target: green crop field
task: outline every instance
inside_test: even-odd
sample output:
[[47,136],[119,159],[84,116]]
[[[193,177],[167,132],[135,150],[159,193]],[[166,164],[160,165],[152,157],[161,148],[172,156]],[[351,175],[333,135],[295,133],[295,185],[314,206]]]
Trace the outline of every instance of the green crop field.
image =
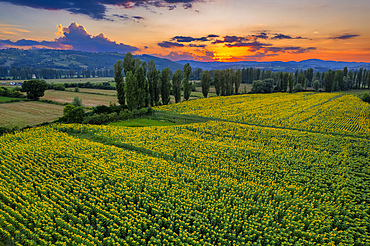
[[9,102],[17,101],[21,101],[25,99],[21,98],[13,98],[0,96],[0,103]]
[[[193,100],[155,108],[158,120],[136,119],[132,125],[144,127],[127,127],[129,122],[112,125],[57,124],[29,129],[0,137],[0,241],[6,245],[370,245],[370,118],[370,104],[363,103],[355,96],[336,93],[277,93],[258,95],[244,95]],[[159,126],[158,118],[166,116],[186,120],[188,124]],[[188,123],[192,119],[199,123]]]
[[162,126],[175,125],[175,123],[169,122],[165,120],[154,119],[140,118],[135,118],[137,119],[132,119],[124,121],[116,122],[109,124],[112,125],[117,126],[136,127],[156,126]]

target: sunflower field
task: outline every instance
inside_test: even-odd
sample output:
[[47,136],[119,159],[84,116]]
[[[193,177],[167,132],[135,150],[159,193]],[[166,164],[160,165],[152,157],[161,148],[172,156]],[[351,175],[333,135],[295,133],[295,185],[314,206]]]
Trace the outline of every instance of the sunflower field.
[[[206,117],[224,119],[183,125],[132,128],[106,125],[57,124],[30,129],[2,136],[0,140],[0,241],[5,245],[370,245],[370,141],[363,127],[367,124],[366,118],[359,115],[348,122],[355,104],[350,104],[354,98],[335,94],[320,94],[315,99],[309,94],[293,94],[311,100],[312,113],[316,110],[315,117],[308,118],[305,99],[289,98],[284,108],[290,107],[295,113],[288,114],[282,109],[279,120],[286,120],[284,127],[268,126],[238,122],[237,113],[230,104],[233,97],[223,97],[225,106],[232,109],[224,114],[216,115],[216,110]],[[307,119],[297,127],[288,128],[292,117]],[[333,115],[342,105],[347,107],[342,121]],[[269,124],[267,113],[254,121],[262,123],[263,116]],[[335,122],[337,129],[329,130],[330,122]],[[302,130],[309,124],[314,130]],[[282,97],[274,93],[275,101]],[[327,110],[331,104],[334,112]],[[194,109],[194,115],[201,114]],[[233,105],[240,107],[236,100]]]
[[221,120],[265,126],[269,126],[293,129],[299,129],[317,132],[321,132],[358,135],[370,138],[370,104],[364,102],[359,98],[352,95],[345,95],[338,93],[318,93],[307,92],[292,94],[282,93],[239,95],[224,97],[214,97],[205,99],[185,101],[177,104],[172,104],[154,108],[161,112],[168,112],[172,113],[206,117],[216,120]]

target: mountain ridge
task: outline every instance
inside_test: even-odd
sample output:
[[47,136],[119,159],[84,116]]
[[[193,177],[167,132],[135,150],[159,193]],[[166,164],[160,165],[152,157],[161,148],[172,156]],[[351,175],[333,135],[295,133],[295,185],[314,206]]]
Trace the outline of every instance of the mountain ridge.
[[[124,58],[125,54],[114,52],[87,52],[68,50],[36,49],[26,50],[11,48],[9,49],[0,49],[0,66],[16,67],[45,68],[76,70],[89,69],[93,70],[98,69],[113,69],[113,66],[116,61]],[[184,64],[189,63],[194,70],[200,68],[204,70],[230,69],[256,68],[274,71],[293,72],[297,70],[305,70],[312,67],[315,71],[324,72],[330,70],[337,70],[346,67],[350,70],[356,70],[362,67],[370,70],[370,63],[360,62],[354,62],[338,61],[315,59],[310,59],[299,61],[290,61],[286,62],[280,61],[273,61],[269,62],[261,61],[218,62],[207,62],[188,60],[172,61],[168,59],[147,54],[134,55],[134,57],[146,62],[152,60],[155,62],[157,69],[163,69],[169,67],[173,72],[178,69],[182,69]]]

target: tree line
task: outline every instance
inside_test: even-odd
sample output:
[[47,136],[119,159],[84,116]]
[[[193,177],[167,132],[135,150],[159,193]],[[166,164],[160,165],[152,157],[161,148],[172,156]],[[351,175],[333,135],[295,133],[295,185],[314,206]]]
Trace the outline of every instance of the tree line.
[[234,94],[238,94],[239,85],[242,83],[252,84],[252,93],[290,92],[295,92],[305,90],[309,87],[317,91],[322,88],[322,90],[327,92],[342,91],[353,89],[362,89],[366,88],[370,89],[370,72],[363,68],[353,71],[346,67],[343,69],[334,71],[330,70],[326,72],[316,72],[315,74],[312,68],[305,70],[296,70],[295,73],[283,72],[275,72],[252,68],[233,70],[235,69],[230,69],[206,71],[201,71],[201,76],[202,91],[207,90],[207,83],[203,84],[203,76],[209,77],[210,85],[214,85],[216,90],[216,94],[221,96]]
[[172,76],[172,81],[171,78],[171,71],[168,67],[161,71],[156,69],[156,65],[153,60],[149,60],[148,63],[142,62],[137,58],[135,59],[131,53],[127,53],[123,60],[118,60],[114,65],[114,80],[116,83],[118,101],[121,106],[125,106],[131,111],[146,107],[160,105],[160,104],[167,105],[170,101],[170,95],[173,94],[175,98],[176,103],[181,101],[182,90],[185,101],[189,99],[191,94],[191,84],[189,80],[190,74],[192,70],[190,65],[188,63],[184,65],[183,70],[178,69]]
[[40,69],[34,68],[26,68],[10,67],[0,66],[0,79],[5,80],[10,77],[14,80],[39,79],[57,79],[66,78],[64,79],[71,78],[83,78],[106,77],[113,77],[114,73],[113,69],[89,70],[91,69],[75,70],[64,70],[44,68]]

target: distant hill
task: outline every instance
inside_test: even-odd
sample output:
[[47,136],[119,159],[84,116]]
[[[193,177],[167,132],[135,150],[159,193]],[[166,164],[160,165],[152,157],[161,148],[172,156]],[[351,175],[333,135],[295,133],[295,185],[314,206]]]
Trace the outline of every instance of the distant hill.
[[356,62],[329,61],[327,61],[316,59],[310,59],[297,62],[293,61],[285,62],[278,61],[270,62],[260,62],[252,61],[232,62],[228,63],[218,62],[203,62],[186,60],[178,61],[176,62],[182,65],[188,63],[194,68],[201,68],[204,70],[213,70],[230,68],[237,69],[247,68],[251,67],[274,71],[282,71],[293,72],[298,69],[306,70],[304,69],[312,68],[316,71],[322,72],[326,72],[330,69],[335,70],[342,69],[347,66],[351,70],[356,70],[362,67],[363,68],[370,69],[370,63]]
[[[113,69],[114,63],[118,60],[124,58],[125,54],[110,52],[104,52],[98,53],[67,50],[57,50],[43,49],[25,50],[12,48],[0,50],[0,66],[16,67],[64,69],[80,70],[83,69]],[[231,68],[236,69],[248,68],[251,67],[274,71],[282,71],[293,72],[297,70],[312,68],[316,71],[324,72],[330,69],[335,70],[347,67],[351,70],[356,70],[362,67],[370,70],[370,63],[356,62],[326,61],[315,59],[306,60],[298,62],[293,61],[287,62],[282,62],[278,61],[272,62],[259,62],[253,61],[231,62],[227,63],[223,62],[204,62],[185,60],[174,62],[167,59],[144,54],[145,55],[136,55],[135,57],[147,62],[151,59],[155,62],[157,69],[161,70],[168,67],[173,71],[183,68],[183,65],[189,62],[193,69],[200,68],[204,70],[211,70]]]
[[[92,70],[95,69],[113,69],[114,63],[118,60],[124,58],[125,54],[123,54],[112,52],[103,52],[99,53],[75,51],[71,50],[57,50],[43,49],[25,50],[12,48],[10,49],[6,49],[0,50],[0,66],[19,67],[43,68],[62,69],[71,69],[75,70],[88,69]],[[157,69],[161,69],[169,67],[173,71],[179,68],[182,69],[183,66],[179,64],[166,59],[148,55],[138,55],[134,57],[147,62],[151,59],[155,62]]]

